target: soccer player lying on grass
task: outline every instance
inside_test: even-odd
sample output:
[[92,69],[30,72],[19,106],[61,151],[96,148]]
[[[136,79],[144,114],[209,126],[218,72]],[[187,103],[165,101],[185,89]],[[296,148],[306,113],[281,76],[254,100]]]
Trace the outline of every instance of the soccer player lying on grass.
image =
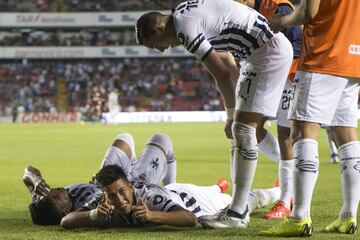
[[[152,135],[137,161],[135,154],[135,147],[133,137],[128,133],[124,133],[117,136],[105,154],[101,167],[114,164],[123,168],[128,178],[132,181],[141,181],[158,184],[162,182],[164,185],[176,182],[176,158],[173,149],[171,140],[167,135],[161,134],[156,134]],[[102,192],[95,184],[78,184],[69,186],[65,188],[50,188],[43,179],[39,170],[31,166],[26,168],[23,180],[33,197],[33,201],[29,206],[29,208],[34,224],[47,225],[59,224],[62,217],[72,211],[79,209],[91,209],[96,208],[98,203],[102,196]]]
[[[121,214],[121,211],[117,211],[115,205],[110,204],[111,199],[108,194],[104,195],[100,187],[94,184],[78,184],[63,188],[51,188],[42,177],[39,170],[30,166],[25,169],[25,173],[24,182],[31,192],[33,197],[33,201],[29,206],[32,219],[34,224],[43,225],[56,225],[61,223],[62,227],[66,228],[87,227],[91,226],[102,227],[120,226],[125,227],[145,226],[154,225],[147,217],[147,222],[136,221],[133,213],[128,216]],[[141,199],[147,199],[151,203],[145,203],[141,200],[138,201],[139,209],[143,208],[149,212],[155,205],[162,207],[161,202],[166,203],[165,198],[170,196],[171,200],[169,207],[176,205],[188,210],[187,214],[195,215],[201,221],[201,217],[205,215],[211,214],[227,207],[231,200],[230,196],[224,193],[227,189],[228,185],[226,180],[218,181],[217,185],[207,186],[197,186],[190,184],[182,184],[174,183],[167,185],[163,188],[149,183],[147,184],[141,182],[133,183],[134,189],[138,189],[144,185],[145,191],[135,191],[135,193],[144,194]],[[252,191],[249,200],[249,208],[251,212],[256,209],[274,202],[279,199],[280,193],[280,189],[276,187],[270,189],[256,190]],[[121,176],[125,176],[124,171],[116,165],[108,165],[103,168],[119,168],[123,172]],[[152,193],[155,199],[149,199]],[[172,225],[170,221],[164,224]]]
[[[153,226],[158,224],[169,225],[180,227],[188,227],[195,226],[198,220],[202,224],[202,217],[206,215],[211,215],[221,210],[226,211],[231,201],[231,196],[222,193],[221,185],[216,185],[204,187],[197,186],[190,184],[182,184],[174,183],[161,187],[155,184],[140,182],[135,182],[131,183],[127,178],[122,168],[117,165],[109,165],[102,168],[96,176],[96,180],[105,194],[104,195],[97,208],[89,211],[79,211],[73,212],[64,217],[61,222],[61,226],[65,228],[75,228],[79,227],[104,226],[104,222],[108,221],[110,226],[133,227]],[[279,199],[280,191],[278,187],[270,189],[252,191],[249,197],[249,203],[248,207],[250,212],[258,208],[272,203]]]
[[[24,182],[32,194],[33,200],[29,207],[33,222],[42,225],[55,225],[60,223],[61,219],[69,213],[75,211],[83,211],[95,209],[100,201],[103,197],[101,189],[97,185],[91,184],[80,184],[74,185],[64,188],[55,188],[51,189],[46,183],[38,169],[29,166],[25,171]],[[126,170],[128,178],[135,179],[133,175],[138,176],[146,182],[151,183],[157,183],[168,181],[168,183],[175,182],[176,176],[176,170],[169,175],[169,169],[175,169],[169,167],[169,162],[172,164],[176,163],[170,138],[162,134],[156,134],[152,136],[138,161],[134,164],[128,164],[132,158],[136,160],[133,137],[129,134],[119,134],[105,155],[102,166],[106,166],[110,164],[115,164],[123,168],[132,168]],[[275,201],[279,199],[279,188],[274,188],[267,190],[255,190],[252,194],[252,202],[257,206],[262,206]],[[181,190],[186,186],[190,186],[193,192],[199,191],[200,192],[205,191],[213,197],[214,193],[219,192],[219,186],[202,187],[198,187],[191,185],[174,184],[179,188],[173,191]],[[167,150],[163,152],[163,156],[159,155],[155,162],[159,163],[158,165],[154,164],[153,158],[159,146]],[[111,222],[107,221],[97,221],[95,225],[107,224],[105,226],[111,226]],[[67,223],[67,227],[73,227],[69,221],[63,220],[63,227]],[[217,209],[218,210],[226,205],[220,205]],[[182,190],[179,198],[184,195]],[[225,194],[223,198],[230,198]],[[207,208],[205,203],[202,209]],[[174,183],[167,186],[173,187]],[[224,191],[224,187],[219,184]],[[204,201],[207,203],[212,201]],[[173,161],[165,160],[172,159]],[[140,167],[141,163],[144,166]],[[151,166],[158,166],[154,168]],[[159,169],[160,172],[156,173]]]

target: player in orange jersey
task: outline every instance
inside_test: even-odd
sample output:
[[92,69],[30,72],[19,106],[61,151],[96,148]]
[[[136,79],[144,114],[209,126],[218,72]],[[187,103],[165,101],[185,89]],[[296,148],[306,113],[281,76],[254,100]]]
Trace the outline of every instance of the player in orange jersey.
[[308,236],[312,234],[312,224],[310,216],[310,208],[312,195],[318,175],[319,167],[317,138],[321,124],[330,126],[338,146],[342,162],[341,166],[343,205],[337,220],[325,227],[325,231],[353,234],[357,231],[356,217],[360,194],[360,143],[357,136],[357,105],[360,75],[360,32],[355,30],[359,29],[360,15],[360,1],[356,0],[302,0],[300,6],[293,14],[281,17],[277,16],[272,19],[271,24],[272,30],[279,31],[285,27],[304,24],[304,34],[302,51],[299,66],[295,78],[298,79],[293,102],[290,108],[289,118],[293,120],[292,137],[294,141],[295,162],[294,183],[294,206],[291,217],[282,224],[262,232],[263,234],[281,236]]

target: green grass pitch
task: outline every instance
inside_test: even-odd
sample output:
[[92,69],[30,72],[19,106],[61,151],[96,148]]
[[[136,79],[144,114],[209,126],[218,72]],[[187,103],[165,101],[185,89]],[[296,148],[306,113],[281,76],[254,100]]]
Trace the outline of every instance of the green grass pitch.
[[[18,124],[12,125],[6,124],[0,125],[0,239],[241,239],[265,239],[258,235],[259,231],[269,227],[277,222],[262,220],[261,216],[265,209],[260,210],[252,216],[250,226],[245,230],[232,229],[228,230],[204,230],[199,227],[182,229],[166,227],[139,229],[85,229],[73,231],[64,230],[59,227],[44,227],[32,225],[27,207],[30,201],[30,196],[21,180],[24,168],[30,164],[40,168],[44,177],[51,186],[64,186],[74,183],[85,183],[89,181],[91,175],[97,171],[106,149],[118,133],[129,132],[133,134],[136,144],[136,151],[138,155],[151,134],[157,132],[167,133],[172,138],[177,157],[178,175],[178,182],[188,182],[201,185],[212,185],[221,177],[226,177],[229,181],[229,142],[225,139],[222,129],[224,123],[162,123],[110,125],[92,124]],[[327,234],[322,231],[323,227],[336,218],[341,205],[341,195],[340,166],[329,163],[329,152],[323,131],[319,140],[320,154],[320,173],[313,198],[312,211],[312,216],[314,227],[313,239],[360,239],[359,234],[352,236],[345,236],[337,234]],[[271,187],[277,178],[277,165],[260,155],[253,187],[258,188]]]

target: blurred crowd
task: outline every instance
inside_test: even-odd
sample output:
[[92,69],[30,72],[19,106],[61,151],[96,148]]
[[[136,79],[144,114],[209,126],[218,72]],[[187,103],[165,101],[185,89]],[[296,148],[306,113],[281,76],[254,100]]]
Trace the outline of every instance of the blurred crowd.
[[101,12],[128,11],[151,10],[170,9],[174,7],[182,1],[176,0],[123,0],[119,1],[115,0],[50,0],[0,0],[0,11],[5,12]]
[[63,33],[65,32],[52,33],[40,31],[11,33],[9,32],[0,32],[0,46],[106,46],[135,45],[136,43],[134,31],[133,29],[122,28],[115,31],[117,32],[107,30],[91,31],[82,30],[82,31],[75,33]]
[[194,59],[128,59],[106,60],[38,60],[7,63],[0,63],[0,115],[11,115],[13,111],[40,112],[71,111],[80,112],[89,118],[97,117],[103,112],[109,111],[109,95],[116,95],[119,111],[169,111],[202,110],[221,110],[223,107],[213,81],[200,64]]
[[[185,0],[119,0],[121,1],[113,0],[45,0],[0,0],[0,11],[5,12],[99,12],[130,11],[153,10],[166,10],[171,9]],[[293,3],[298,4],[300,0],[291,0]]]

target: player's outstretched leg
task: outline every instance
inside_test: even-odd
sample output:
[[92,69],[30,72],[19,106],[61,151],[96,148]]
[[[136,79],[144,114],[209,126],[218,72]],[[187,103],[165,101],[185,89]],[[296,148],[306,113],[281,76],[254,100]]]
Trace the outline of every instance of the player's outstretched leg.
[[[275,202],[279,200],[280,194],[280,188],[278,187],[273,187],[275,188],[263,189],[256,189],[251,191],[249,195],[248,201],[248,205],[249,213],[250,214],[257,209],[266,206]],[[208,215],[202,216],[200,220],[199,218],[200,225],[201,223],[204,228],[213,228],[206,223],[210,221],[215,221],[218,217],[223,215],[226,214],[226,213],[229,208],[231,202],[231,198],[230,198],[227,206],[220,205],[218,204],[214,215]],[[214,192],[210,198],[215,198],[213,197],[219,193],[220,192]],[[219,187],[222,192],[222,189],[219,185]],[[229,196],[227,194],[223,194],[221,195],[225,195]],[[218,189],[214,188],[218,191],[220,190]]]
[[[258,143],[259,151],[262,153],[272,161],[276,163],[279,163],[280,158],[281,159],[279,142],[278,141],[273,135],[262,127],[260,130],[261,132],[262,130],[264,136],[262,140]],[[258,131],[259,127],[257,130]]]
[[101,168],[108,165],[117,165],[121,167],[127,175],[131,172],[132,168],[136,161],[135,147],[134,140],[131,134],[127,133],[122,133],[117,136],[110,147],[107,150],[103,159],[101,166]]

